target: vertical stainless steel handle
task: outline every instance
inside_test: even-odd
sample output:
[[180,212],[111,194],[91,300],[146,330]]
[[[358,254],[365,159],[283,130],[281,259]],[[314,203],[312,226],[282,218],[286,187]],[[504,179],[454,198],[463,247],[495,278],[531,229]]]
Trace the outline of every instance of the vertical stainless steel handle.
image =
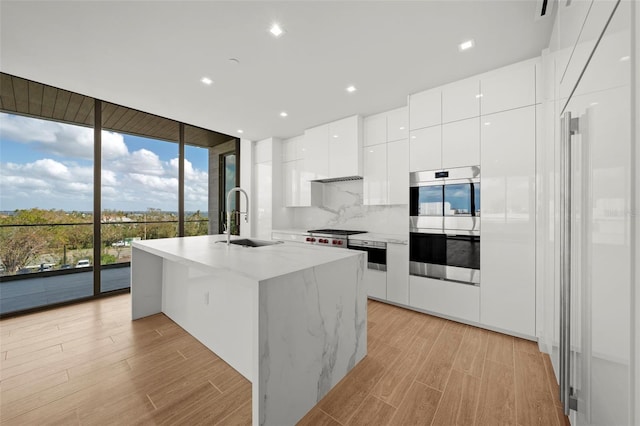
[[570,381],[571,359],[571,335],[570,331],[571,325],[571,219],[572,215],[571,196],[572,183],[571,178],[571,137],[575,132],[577,125],[577,119],[572,119],[571,112],[564,112],[561,121],[561,149],[560,156],[561,162],[560,185],[560,284],[560,342],[559,346],[560,358],[560,397],[565,415],[569,415],[571,407],[571,385]]

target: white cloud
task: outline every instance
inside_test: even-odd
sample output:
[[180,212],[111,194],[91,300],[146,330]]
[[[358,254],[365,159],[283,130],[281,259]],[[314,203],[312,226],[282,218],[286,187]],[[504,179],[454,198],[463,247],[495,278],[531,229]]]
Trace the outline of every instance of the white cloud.
[[[0,163],[0,210],[32,207],[90,211],[93,206],[93,165],[84,160],[93,160],[93,130],[88,128],[0,113],[1,139],[29,145],[31,153],[42,153],[38,159],[22,162],[16,160]],[[102,169],[102,209],[133,210],[145,210],[150,207],[171,211],[177,211],[179,159],[175,158],[163,162],[157,154],[147,149],[129,150],[122,135],[111,132],[103,132],[102,139],[103,156]],[[191,162],[185,160],[185,207],[187,211],[198,210],[208,210],[208,171],[195,168]]]
[[[47,154],[68,158],[93,159],[94,141],[94,132],[92,128],[45,120],[15,115],[0,113],[0,120],[2,128],[3,138],[26,144],[33,144],[36,149]],[[128,150],[122,135],[114,132],[102,131],[102,151],[104,159],[113,159],[128,155]]]

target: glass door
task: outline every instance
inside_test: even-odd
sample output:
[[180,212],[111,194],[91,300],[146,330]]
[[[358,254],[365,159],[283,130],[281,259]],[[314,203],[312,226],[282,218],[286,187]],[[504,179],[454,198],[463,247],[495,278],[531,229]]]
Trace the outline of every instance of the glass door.
[[226,233],[226,214],[227,210],[231,212],[231,220],[230,229],[232,235],[240,235],[238,209],[239,197],[239,193],[234,194],[229,201],[231,202],[227,206],[227,195],[231,189],[238,186],[237,171],[237,156],[235,150],[227,153],[220,155],[220,197],[219,204],[220,208],[219,215],[220,219],[219,224],[219,233]]

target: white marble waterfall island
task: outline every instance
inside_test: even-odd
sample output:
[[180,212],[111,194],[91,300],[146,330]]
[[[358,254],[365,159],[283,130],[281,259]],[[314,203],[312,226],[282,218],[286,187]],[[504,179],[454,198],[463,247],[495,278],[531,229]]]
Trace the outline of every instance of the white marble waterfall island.
[[365,253],[290,243],[259,247],[227,246],[222,235],[140,241],[134,242],[131,268],[132,318],[136,319],[162,312],[213,351],[252,383],[253,425],[293,425],[302,417],[366,355],[367,341],[366,291],[363,282]]

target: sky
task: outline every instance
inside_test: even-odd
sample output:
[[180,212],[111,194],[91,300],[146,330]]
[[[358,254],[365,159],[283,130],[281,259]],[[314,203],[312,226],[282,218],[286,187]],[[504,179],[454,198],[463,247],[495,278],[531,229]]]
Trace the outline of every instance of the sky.
[[[57,122],[15,115],[0,113],[0,211],[35,208],[89,211],[93,210],[93,129]],[[102,208],[127,211],[139,211],[155,208],[167,211],[178,211],[178,144],[111,132],[102,131]],[[186,145],[185,150],[185,211],[208,211],[208,155],[206,149]]]

